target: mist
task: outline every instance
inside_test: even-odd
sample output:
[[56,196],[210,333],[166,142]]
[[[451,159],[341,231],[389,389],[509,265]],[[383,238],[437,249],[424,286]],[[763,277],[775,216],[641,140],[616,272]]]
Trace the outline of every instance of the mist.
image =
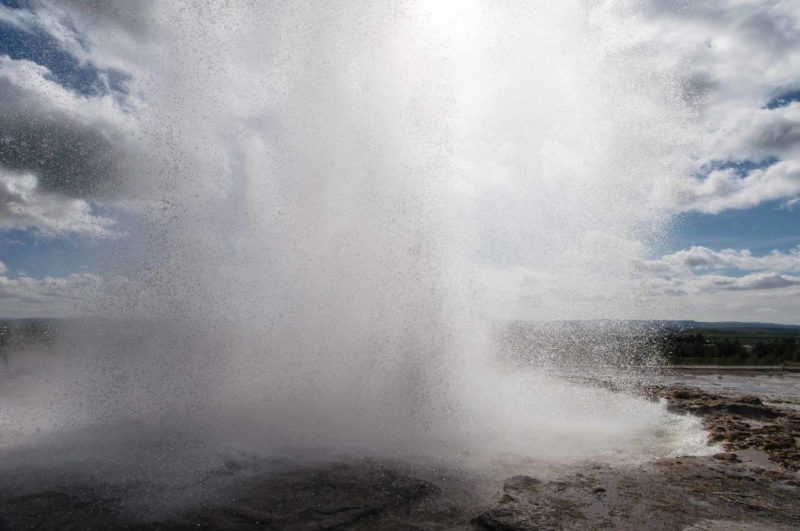
[[[526,366],[504,363],[508,343],[498,339],[497,321],[524,313],[541,320],[635,317],[644,304],[640,274],[630,257],[644,257],[668,235],[670,188],[684,166],[682,124],[691,117],[678,81],[647,68],[646,51],[625,48],[626,22],[612,11],[575,2],[489,6],[481,2],[386,3],[338,2],[184,6],[162,3],[148,6],[146,50],[155,57],[136,93],[141,149],[148,154],[121,188],[134,189],[142,215],[130,229],[143,252],[107,258],[106,273],[127,279],[101,291],[80,308],[86,318],[63,330],[54,346],[17,361],[15,405],[2,411],[5,429],[0,442],[7,466],[44,452],[46,465],[86,471],[89,462],[104,480],[142,478],[158,484],[190,486],[234,456],[265,464],[280,457],[309,462],[333,456],[366,456],[487,471],[508,457],[563,463],[594,459],[623,463],[707,451],[699,420],[668,414],[663,404],[570,380],[554,369],[572,365],[610,368],[609,380],[640,377],[624,346],[590,349],[605,336],[587,333],[577,338],[587,349],[556,349],[558,328],[538,344],[538,350],[563,353],[556,364],[545,354]],[[651,368],[659,353],[643,348],[640,367]],[[511,279],[535,289],[524,299]]]

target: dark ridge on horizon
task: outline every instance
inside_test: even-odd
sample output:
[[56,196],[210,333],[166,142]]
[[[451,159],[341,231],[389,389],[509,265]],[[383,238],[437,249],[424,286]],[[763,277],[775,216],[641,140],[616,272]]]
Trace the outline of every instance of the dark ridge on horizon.
[[633,324],[643,326],[649,326],[672,329],[676,328],[681,329],[776,329],[796,330],[800,333],[800,324],[773,323],[767,322],[729,321],[708,321],[684,320],[677,319],[673,320],[621,319],[599,319],[542,321],[526,320],[508,320],[507,323],[528,323],[551,324],[582,325],[602,324],[617,325]]
[[675,325],[679,327],[701,329],[719,329],[758,328],[763,329],[767,328],[772,329],[788,329],[800,331],[800,325],[796,324],[771,323],[765,322],[749,322],[731,321],[707,322],[690,320],[656,321],[656,322]]

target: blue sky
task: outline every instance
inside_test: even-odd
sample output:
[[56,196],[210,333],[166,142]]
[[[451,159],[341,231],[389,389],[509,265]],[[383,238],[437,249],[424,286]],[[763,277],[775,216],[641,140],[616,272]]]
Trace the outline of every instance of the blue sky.
[[[632,17],[634,31],[613,36],[631,50],[649,48],[649,55],[638,55],[642,70],[665,76],[682,87],[684,121],[677,132],[690,140],[685,154],[675,155],[658,195],[664,217],[674,220],[668,234],[657,245],[619,244],[619,249],[635,249],[619,263],[634,264],[641,275],[642,301],[653,301],[640,317],[800,322],[800,46],[798,16],[789,3],[777,1],[699,3],[691,9],[677,10],[662,2],[600,2],[593,17]],[[0,316],[63,314],[66,310],[48,290],[56,278],[62,291],[74,281],[76,286],[101,285],[112,269],[108,265],[139,261],[149,252],[142,224],[157,197],[143,197],[136,188],[151,158],[141,139],[154,124],[146,109],[159,95],[147,93],[163,65],[148,63],[158,45],[145,12],[158,9],[149,3],[134,9],[125,4],[71,6],[40,0],[28,2],[0,1],[0,133]],[[496,242],[477,252],[496,288],[522,300],[541,300],[540,294],[524,292],[546,275],[503,247]],[[507,218],[485,232],[503,235],[518,219]],[[622,241],[634,237],[622,231],[600,236]]]
[[[6,229],[0,233],[0,258],[12,275],[24,274],[36,278],[49,277],[62,277],[72,273],[99,272],[108,256],[120,252],[119,242],[116,238],[96,240],[79,233],[44,233],[35,226]],[[80,60],[64,48],[62,43],[43,28],[12,23],[0,20],[0,54],[15,60],[31,61],[48,69],[47,77],[67,89],[83,96],[94,96],[115,92],[122,96],[126,93],[125,82],[127,75],[113,69],[101,70],[88,62]],[[33,15],[31,11],[22,7],[26,2],[2,1],[2,5]],[[102,210],[102,206],[92,205],[94,210]]]
[[[0,53],[4,54],[15,60],[28,60],[44,66],[49,70],[51,78],[68,89],[87,95],[97,94],[106,90],[99,70],[90,64],[83,64],[72,54],[62,49],[60,43],[52,36],[41,29],[33,28],[24,30],[9,23],[0,23]],[[114,82],[112,86],[116,91],[121,89],[120,80],[126,76],[112,70],[115,74],[108,77]]]
[[755,253],[763,254],[773,250],[788,251],[800,245],[800,208],[782,208],[782,201],[773,201],[746,210],[729,210],[713,215],[698,213],[684,213],[677,219],[669,252],[689,247],[693,245],[708,247],[717,250],[726,248],[749,249]]

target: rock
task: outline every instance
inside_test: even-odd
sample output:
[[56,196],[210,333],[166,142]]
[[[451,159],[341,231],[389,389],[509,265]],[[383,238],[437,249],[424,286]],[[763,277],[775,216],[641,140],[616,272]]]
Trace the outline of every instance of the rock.
[[731,414],[738,415],[750,418],[759,419],[770,419],[783,416],[783,413],[768,406],[754,405],[737,401],[737,402],[724,404],[716,406]]
[[701,394],[687,388],[682,388],[675,390],[672,394],[672,398],[679,399],[683,400],[697,398],[702,398]]
[[336,466],[326,469],[303,471],[276,478],[252,488],[250,492],[240,496],[230,506],[195,518],[211,528],[240,529],[250,529],[254,526],[267,526],[280,529],[339,529],[350,528],[387,511],[410,505],[439,493],[439,488],[428,482],[402,474],[397,471],[380,467],[373,469],[348,466]]
[[663,398],[667,400],[669,410],[677,413],[697,415],[703,419],[706,428],[709,432],[709,444],[720,444],[729,452],[733,450],[742,450],[751,448],[764,450],[772,461],[791,470],[800,470],[800,459],[796,458],[793,452],[798,449],[796,441],[800,436],[800,414],[784,408],[764,404],[758,396],[729,393],[724,395],[705,392],[695,388],[654,386],[645,390],[645,395],[658,399]]
[[[402,514],[409,508],[428,500],[435,499],[441,492],[435,484],[385,467],[359,464],[300,469],[282,474],[275,474],[252,480],[226,503],[199,506],[184,514],[169,515],[170,520],[152,526],[129,520],[132,516],[120,510],[116,500],[86,497],[76,488],[72,492],[48,491],[30,495],[0,498],[0,508],[8,518],[7,529],[16,529],[103,531],[121,529],[224,529],[230,531],[260,528],[306,531],[328,529],[349,529],[370,524],[371,519],[385,518],[389,522],[396,512]],[[403,528],[403,521],[385,526],[394,529]],[[465,523],[469,515],[465,513],[462,518]]]
[[788,436],[778,436],[773,438],[761,447],[765,450],[776,450],[789,449],[795,447],[795,441],[793,437],[786,435]]
[[537,486],[542,483],[537,479],[529,476],[521,475],[517,475],[505,480],[503,487],[505,491],[526,490],[531,490],[535,491]]
[[[680,459],[668,458],[644,465],[605,467],[586,473],[584,467],[580,472],[547,481],[536,481],[532,489],[515,489],[510,497],[506,489],[494,506],[475,517],[472,523],[485,529],[512,531],[547,529],[575,529],[582,530],[605,529],[688,529],[702,520],[717,519],[729,522],[728,527],[707,529],[739,529],[739,523],[746,524],[742,529],[792,529],[800,519],[800,507],[796,500],[796,489],[787,488],[788,481],[795,481],[796,475],[786,471],[770,470],[770,475],[751,472],[750,463],[734,466],[720,466],[720,461],[709,457],[689,457]],[[720,455],[726,460],[734,457],[734,453]],[[522,484],[515,480],[512,484],[518,487]],[[614,495],[601,495],[604,490]]]
[[749,395],[749,396],[745,395],[747,396],[742,396],[738,398],[738,401],[745,404],[756,405],[762,405],[762,402],[760,398],[756,396]]
[[[504,482],[503,494],[493,508],[478,515],[471,520],[473,524],[486,529],[504,531],[520,531],[536,529],[563,528],[575,527],[576,523],[586,519],[576,503],[551,493],[540,493],[539,488],[542,484],[540,480],[527,476],[514,476]],[[552,482],[548,484],[558,491],[558,482]]]
[[729,452],[725,452],[723,453],[718,453],[712,456],[715,459],[733,462],[741,462],[737,455],[737,454]]

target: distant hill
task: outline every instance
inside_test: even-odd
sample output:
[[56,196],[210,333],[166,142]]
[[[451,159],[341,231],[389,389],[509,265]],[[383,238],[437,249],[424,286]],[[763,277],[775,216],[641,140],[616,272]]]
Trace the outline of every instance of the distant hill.
[[775,323],[747,322],[728,321],[726,322],[705,322],[690,320],[678,320],[674,321],[654,321],[665,328],[688,330],[770,330],[777,331],[800,332],[800,325],[781,324]]
[[588,320],[537,321],[516,320],[508,321],[514,324],[547,327],[560,327],[599,328],[631,325],[638,327],[661,329],[698,330],[733,330],[750,329],[800,332],[800,325],[772,323],[727,321],[721,322],[707,322],[691,320],[628,320],[606,319]]

